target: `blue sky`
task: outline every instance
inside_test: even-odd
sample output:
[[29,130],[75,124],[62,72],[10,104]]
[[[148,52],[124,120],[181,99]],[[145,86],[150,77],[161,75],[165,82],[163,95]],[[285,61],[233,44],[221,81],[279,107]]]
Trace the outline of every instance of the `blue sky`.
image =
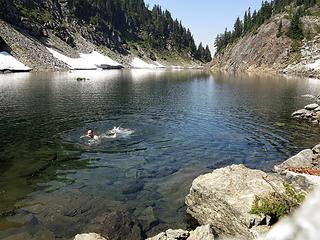
[[158,3],[163,9],[167,9],[172,13],[172,17],[182,21],[183,25],[191,30],[194,36],[196,43],[202,42],[209,45],[212,52],[213,50],[213,43],[215,38],[218,33],[222,33],[227,26],[229,29],[233,28],[234,21],[238,16],[243,17],[244,11],[251,7],[251,9],[259,9],[261,4],[261,0],[197,0],[199,1],[191,0],[145,0],[145,2],[151,6]]

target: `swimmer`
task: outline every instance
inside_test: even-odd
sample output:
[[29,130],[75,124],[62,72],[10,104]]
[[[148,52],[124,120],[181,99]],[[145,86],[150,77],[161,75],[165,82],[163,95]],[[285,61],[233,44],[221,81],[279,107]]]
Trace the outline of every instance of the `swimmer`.
[[94,134],[93,130],[89,129],[91,130],[88,130],[87,135],[88,138],[93,139],[94,139],[95,134]]
[[83,138],[86,137],[90,139],[88,140],[99,140],[99,136],[97,135],[95,135],[94,131],[90,129],[87,131],[87,135],[83,136],[79,137],[81,138]]

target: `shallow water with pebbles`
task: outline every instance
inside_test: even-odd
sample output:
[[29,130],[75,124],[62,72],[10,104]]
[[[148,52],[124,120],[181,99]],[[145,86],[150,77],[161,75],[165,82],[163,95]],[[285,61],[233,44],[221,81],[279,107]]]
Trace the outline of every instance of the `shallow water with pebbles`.
[[[250,167],[270,170],[273,166],[305,148],[311,147],[320,140],[318,127],[291,119],[291,113],[309,103],[309,99],[300,97],[306,94],[318,95],[320,91],[320,81],[309,79],[287,79],[277,76],[258,76],[211,74],[200,71],[169,71],[126,70],[122,71],[105,71],[50,73],[9,74],[0,76],[0,161],[1,165],[0,182],[0,239],[10,236],[21,236],[25,239],[68,239],[80,232],[94,231],[107,235],[112,239],[140,239],[170,228],[186,228],[193,224],[185,212],[184,199],[194,178],[213,169],[235,163],[243,163]],[[80,137],[92,128],[99,137],[99,141],[93,142]],[[76,81],[77,77],[90,78],[85,81]]]

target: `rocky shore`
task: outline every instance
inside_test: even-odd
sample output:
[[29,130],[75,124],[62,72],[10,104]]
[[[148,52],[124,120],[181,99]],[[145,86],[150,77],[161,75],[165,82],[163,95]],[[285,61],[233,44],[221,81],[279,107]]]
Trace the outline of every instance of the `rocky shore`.
[[314,124],[319,124],[320,122],[320,107],[317,103],[313,103],[313,104],[306,105],[304,108],[294,112],[292,115],[293,118],[299,119],[306,120]]
[[[252,239],[263,240],[315,240],[319,236],[320,228],[319,221],[320,213],[319,209],[320,189],[320,144],[311,149],[306,149],[273,168],[273,172],[264,172],[260,170],[250,169],[242,165],[231,165],[197,177],[193,182],[189,193],[185,199],[188,213],[200,224],[195,230],[169,229],[147,240],[211,240],[215,239],[228,240],[234,239],[239,240],[248,240]],[[74,240],[94,240],[109,239],[96,234],[81,234],[76,236]]]
[[[193,181],[190,191],[185,201],[187,206],[187,211],[202,227],[197,228],[201,233],[197,234],[197,237],[192,239],[262,239],[268,239],[272,240],[281,239],[313,239],[320,232],[316,222],[310,220],[320,216],[320,211],[310,212],[311,206],[320,205],[314,201],[319,197],[319,192],[313,194],[294,215],[287,218],[284,216],[291,213],[302,204],[304,197],[308,195],[314,188],[320,186],[320,144],[312,149],[305,150],[296,155],[279,165],[275,166],[272,173],[268,173],[258,170],[250,169],[242,165],[234,165],[215,170],[211,173],[200,176]],[[187,232],[184,236],[175,237],[164,232],[148,240],[158,240],[189,239]],[[298,230],[304,233],[304,237],[293,234]],[[287,231],[283,231],[280,226],[285,227]],[[206,238],[202,238],[200,234],[205,234]],[[308,222],[308,227],[303,225]],[[183,230],[175,230],[181,233]],[[170,229],[170,234],[174,231]],[[281,235],[278,231],[282,231]],[[210,225],[210,232],[208,229]]]

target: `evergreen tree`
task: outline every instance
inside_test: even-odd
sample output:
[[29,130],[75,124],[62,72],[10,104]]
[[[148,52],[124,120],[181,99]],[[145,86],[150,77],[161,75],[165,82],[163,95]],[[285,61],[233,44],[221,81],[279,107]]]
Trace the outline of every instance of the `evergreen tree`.
[[298,8],[294,15],[292,16],[289,29],[287,34],[290,38],[298,40],[300,40],[304,38],[304,35],[302,29],[301,22],[300,18],[302,14],[302,12],[301,8]]
[[278,38],[282,36],[283,32],[283,27],[282,20],[280,20],[280,21],[277,32],[277,36]]
[[243,32],[246,33],[249,29],[249,23],[248,14],[246,10],[244,15],[243,22]]
[[239,17],[238,17],[234,25],[233,38],[236,39],[240,37],[241,37],[241,36],[243,32],[243,25]]
[[212,59],[211,53],[208,45],[206,45],[205,52],[204,62],[210,62]]
[[[285,11],[289,11],[288,7],[293,8],[299,6],[298,9],[292,17],[290,27],[287,35],[294,39],[301,39],[304,37],[301,25],[300,17],[307,13],[305,10],[316,5],[318,0],[273,0],[269,1],[263,0],[261,4],[261,7],[258,11],[254,10],[252,14],[250,7],[244,14],[243,20],[242,22],[238,16],[234,24],[234,28],[232,32],[225,30],[224,34],[218,34],[215,40],[214,45],[216,48],[216,53],[221,53],[226,47],[239,39],[240,37],[257,29],[268,20],[275,14]],[[278,37],[282,36],[283,32],[283,24],[281,20],[278,27],[277,36]]]

